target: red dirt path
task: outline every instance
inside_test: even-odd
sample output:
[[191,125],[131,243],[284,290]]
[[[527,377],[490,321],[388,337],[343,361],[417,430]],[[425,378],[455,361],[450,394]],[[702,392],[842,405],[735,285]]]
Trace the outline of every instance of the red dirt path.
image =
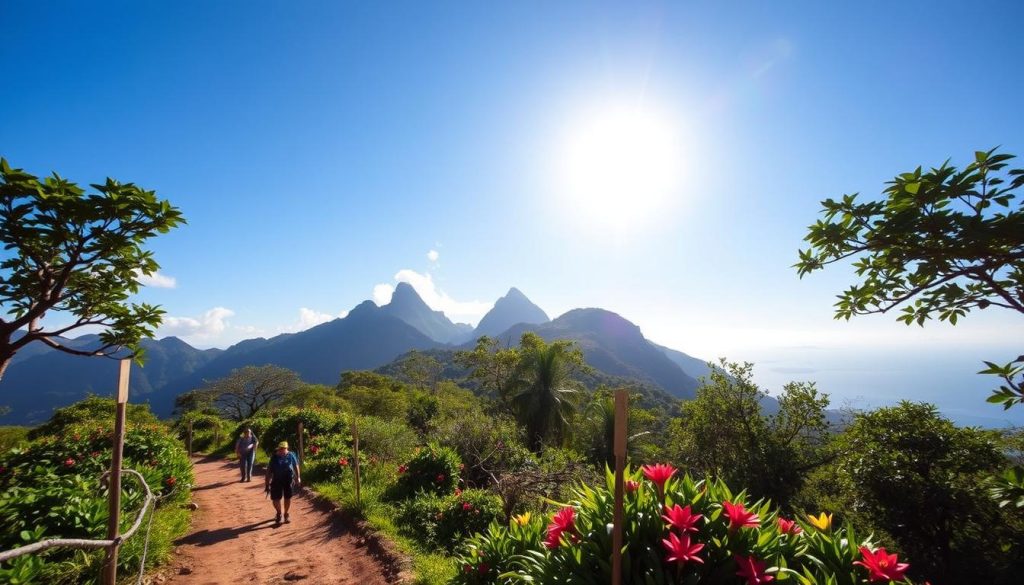
[[317,505],[305,494],[299,493],[292,499],[290,524],[273,525],[274,510],[263,492],[263,478],[254,474],[252,482],[240,483],[237,464],[221,459],[204,458],[194,460],[196,481],[192,499],[200,507],[194,514],[191,532],[177,542],[176,554],[169,571],[170,578],[163,582],[184,585],[209,585],[243,583],[247,585],[291,583],[338,585],[383,585],[393,582],[386,567],[375,559],[361,537],[343,524],[337,516]]

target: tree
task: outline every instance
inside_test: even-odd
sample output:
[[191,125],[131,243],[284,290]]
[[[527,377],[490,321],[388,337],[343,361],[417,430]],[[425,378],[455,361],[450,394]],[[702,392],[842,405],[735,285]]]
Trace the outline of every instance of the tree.
[[1006,464],[997,432],[958,427],[940,415],[933,404],[903,402],[896,406],[857,414],[848,429],[837,438],[839,456],[835,465],[822,469],[815,481],[824,481],[833,497],[830,508],[840,513],[862,530],[875,532],[883,540],[889,539],[913,560],[912,569],[921,576],[940,577],[947,583],[1017,583],[1024,564],[1024,523],[1019,515],[997,507],[988,495],[986,479]]
[[565,439],[581,386],[573,377],[576,372],[586,369],[582,353],[572,341],[559,340],[548,344],[534,332],[523,333],[520,343],[518,364],[508,384],[504,386],[505,394],[504,399],[511,408],[517,419],[526,428],[528,445],[536,453],[546,441],[560,443]]
[[242,421],[251,418],[265,408],[278,402],[291,393],[302,387],[303,383],[297,374],[290,370],[269,364],[261,366],[248,366],[234,370],[226,377],[212,381],[207,381],[201,392],[211,397],[214,404],[228,417],[236,421]]
[[[1012,191],[1024,185],[1024,169],[1006,170],[1010,154],[996,154],[995,150],[975,152],[975,160],[960,171],[947,162],[924,173],[921,168],[896,176],[884,191],[884,201],[858,202],[858,194],[844,195],[840,201],[829,199],[822,202],[824,217],[811,226],[805,239],[812,247],[799,251],[799,262],[795,265],[801,277],[835,262],[856,258],[852,265],[861,281],[840,294],[836,306],[836,318],[885,312],[901,307],[900,321],[922,325],[934,316],[954,324],[971,310],[1001,307],[1024,313],[1024,207]],[[988,363],[983,373],[1001,376],[1006,382],[990,400],[1007,407],[1024,402],[1024,380],[1016,377],[1024,372],[1024,355],[1004,366]]]
[[749,489],[753,495],[772,499],[786,508],[810,471],[828,462],[831,458],[825,449],[830,428],[824,414],[829,402],[827,395],[820,394],[812,383],[788,383],[779,398],[779,411],[774,415],[764,414],[761,403],[767,395],[752,381],[752,364],[727,363],[723,358],[698,389],[696,399],[684,403],[682,416],[673,420],[670,441],[673,457],[693,472],[717,475],[732,487]]
[[439,381],[443,368],[442,364],[434,357],[416,350],[413,350],[404,356],[399,363],[400,370],[404,379],[416,388],[436,390],[436,386]]
[[484,392],[496,397],[504,396],[518,364],[521,355],[516,349],[502,347],[497,339],[482,335],[478,340],[474,349],[470,351],[459,351],[454,354],[454,361],[460,366],[470,370],[469,379],[477,383]]
[[[111,356],[125,348],[134,357],[141,357],[140,340],[152,336],[164,313],[157,305],[128,303],[129,296],[138,292],[141,276],[154,274],[159,267],[150,252],[142,249],[146,241],[185,222],[178,208],[156,197],[154,192],[108,178],[104,184],[90,185],[97,193],[87,194],[85,190],[55,174],[42,180],[19,169],[12,169],[5,159],[0,159],[0,241],[6,253],[0,267],[0,378],[15,355],[22,347],[37,341],[70,354],[92,356]],[[62,336],[85,326],[102,327],[99,347],[92,349],[68,347]],[[41,320],[51,311],[69,313],[72,322],[49,329]]]

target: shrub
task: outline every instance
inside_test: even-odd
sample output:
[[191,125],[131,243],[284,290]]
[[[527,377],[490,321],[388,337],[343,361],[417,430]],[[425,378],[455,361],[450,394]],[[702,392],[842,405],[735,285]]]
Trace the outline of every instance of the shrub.
[[487,526],[501,516],[501,502],[496,496],[484,490],[456,490],[453,494],[439,495],[424,493],[403,503],[398,519],[404,530],[428,546],[439,546],[450,550],[471,534],[485,530]]
[[400,476],[392,491],[392,497],[398,499],[407,499],[415,496],[420,492],[438,495],[452,493],[458,484],[460,468],[462,464],[456,452],[448,447],[441,447],[435,444],[430,444],[413,457],[407,464],[400,466]]
[[413,454],[418,441],[416,433],[403,423],[387,420],[372,416],[362,416],[357,419],[360,442],[360,450],[365,461],[372,456],[384,461],[395,462],[408,460]]
[[[623,583],[737,583],[742,576],[747,582],[766,582],[765,577],[811,585],[853,585],[881,579],[879,569],[867,569],[876,553],[886,553],[867,540],[859,539],[850,527],[834,527],[824,514],[810,522],[784,518],[765,501],[750,502],[744,491],[734,495],[722,481],[694,481],[688,476],[674,478],[675,470],[667,466],[653,466],[625,474],[630,483],[625,498],[623,536]],[[508,528],[493,525],[487,534],[472,537],[456,558],[461,570],[457,583],[502,583],[500,574],[507,572],[516,580],[549,584],[610,582],[611,526],[613,510],[613,475],[609,472],[604,486],[579,486],[571,502],[554,513],[546,530],[539,535],[537,520],[513,521]],[[902,576],[907,566],[890,562],[884,580],[910,583]]]
[[437,424],[437,429],[432,435],[437,442],[451,447],[457,452],[465,466],[462,476],[469,485],[480,487],[488,485],[494,477],[509,472],[518,470],[531,463],[532,455],[523,443],[523,433],[513,420],[506,416],[491,417],[477,409],[455,417],[446,417]]
[[[83,400],[63,408],[56,409],[51,417],[46,423],[34,428],[28,432],[28,439],[33,440],[45,436],[58,435],[65,429],[73,425],[83,423],[112,424],[116,411],[116,401],[112,398],[101,397],[92,395]],[[159,424],[159,420],[152,413],[147,404],[128,404],[126,410],[126,420],[131,424]]]
[[271,422],[258,438],[264,451],[269,455],[273,452],[279,442],[287,440],[293,451],[298,449],[297,425],[300,420],[303,424],[304,438],[307,444],[310,437],[317,437],[342,433],[347,428],[342,414],[319,408],[304,408],[288,407],[273,414]]
[[[0,550],[45,538],[102,538],[106,535],[107,493],[98,483],[99,476],[110,467],[112,434],[110,412],[105,412],[103,425],[82,416],[61,417],[46,424],[57,434],[38,438],[22,448],[14,449],[0,456],[0,526]],[[124,447],[124,467],[140,472],[156,495],[164,497],[160,505],[177,504],[189,497],[188,487],[193,481],[191,465],[180,442],[161,424],[128,424]],[[69,583],[86,582],[100,569],[102,553],[88,553],[67,549],[56,549],[34,559],[16,561],[0,568],[0,581]],[[142,502],[143,491],[133,478],[126,476],[122,482],[123,530],[128,528]],[[142,549],[127,547],[119,557],[119,565],[127,571],[137,571]],[[83,413],[91,410],[68,407],[71,412]]]

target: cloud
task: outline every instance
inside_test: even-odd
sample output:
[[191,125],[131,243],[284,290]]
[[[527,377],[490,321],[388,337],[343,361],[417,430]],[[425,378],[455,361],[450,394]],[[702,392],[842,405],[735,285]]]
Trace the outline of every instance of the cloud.
[[165,317],[159,331],[162,336],[173,336],[205,339],[218,336],[224,333],[229,325],[228,319],[235,315],[234,311],[223,307],[216,307],[207,311],[197,318],[169,316]]
[[439,258],[439,253],[437,250],[431,249],[427,254],[427,258],[432,262],[437,262]]
[[[406,282],[413,287],[428,306],[435,310],[440,310],[451,320],[457,322],[468,322],[472,324],[478,323],[485,313],[491,308],[492,304],[478,301],[458,301],[437,287],[430,274],[422,274],[410,269],[402,269],[393,278],[398,282]],[[374,288],[374,294],[376,300],[377,288],[384,287],[393,290],[389,284],[381,284]]]
[[373,300],[378,305],[384,305],[391,301],[390,300],[394,291],[394,287],[390,284],[382,283],[373,287]]
[[139,283],[144,286],[156,288],[166,288],[171,289],[176,288],[176,278],[162,274],[158,271],[148,275],[142,273],[136,269],[136,273]]

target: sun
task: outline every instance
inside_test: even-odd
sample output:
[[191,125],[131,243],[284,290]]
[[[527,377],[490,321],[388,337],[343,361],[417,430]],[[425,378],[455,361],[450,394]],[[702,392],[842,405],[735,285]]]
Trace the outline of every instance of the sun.
[[584,112],[567,130],[560,157],[560,192],[571,208],[570,212],[595,227],[624,229],[644,224],[667,210],[680,186],[682,154],[679,127],[673,117],[650,106],[606,105]]

